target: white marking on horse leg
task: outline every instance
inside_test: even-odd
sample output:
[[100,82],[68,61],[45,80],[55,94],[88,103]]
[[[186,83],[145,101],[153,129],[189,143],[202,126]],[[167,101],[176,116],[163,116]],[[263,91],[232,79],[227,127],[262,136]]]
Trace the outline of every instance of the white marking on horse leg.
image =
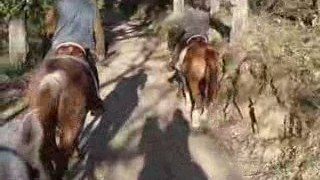
[[200,127],[201,123],[201,110],[197,109],[195,109],[192,114],[192,125],[191,123],[192,128],[196,129]]
[[188,46],[184,48],[183,48],[180,53],[178,58],[179,58],[177,63],[175,65],[175,69],[179,71],[181,71],[181,67],[183,63],[185,57],[189,48]]

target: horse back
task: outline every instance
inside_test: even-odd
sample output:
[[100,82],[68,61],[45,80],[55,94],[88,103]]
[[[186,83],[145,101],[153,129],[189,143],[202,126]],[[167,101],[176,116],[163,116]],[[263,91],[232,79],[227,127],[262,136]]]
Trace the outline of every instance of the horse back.
[[[38,109],[39,111],[40,120],[45,121],[49,119],[57,119],[58,112],[59,100],[62,94],[66,95],[67,93],[69,99],[84,97],[87,99],[90,89],[90,84],[92,80],[88,71],[82,64],[73,60],[56,58],[56,59],[51,60],[43,63],[33,76],[29,85],[27,93],[31,109]],[[81,106],[86,106],[85,104],[81,104]]]
[[194,42],[196,43],[191,43],[188,48],[188,49],[184,58],[183,65],[183,70],[186,75],[189,74],[189,76],[194,78],[197,79],[201,79],[204,75],[205,68],[206,64],[205,60],[206,52],[206,44],[201,42]]

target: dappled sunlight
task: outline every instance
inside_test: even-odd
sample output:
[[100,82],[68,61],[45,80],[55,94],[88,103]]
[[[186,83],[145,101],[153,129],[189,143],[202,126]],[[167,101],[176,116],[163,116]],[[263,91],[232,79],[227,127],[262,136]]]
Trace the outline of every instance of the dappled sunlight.
[[[114,57],[114,58],[118,59],[122,59],[122,61],[112,61],[115,63],[110,63],[108,67],[109,68],[103,69],[103,72],[99,71],[102,75],[100,87],[103,88],[108,85],[115,82],[120,79],[128,75],[141,67],[150,60],[150,56],[151,57],[158,46],[159,42],[158,41],[153,39],[154,40],[149,41],[149,43],[145,43],[141,48],[139,51],[139,49],[135,51],[129,52],[127,52],[125,48],[121,48],[121,55]],[[107,80],[108,81],[104,82],[104,79],[110,77],[110,75],[115,78]],[[134,65],[133,62],[138,62]],[[130,47],[130,44],[126,46]],[[109,70],[112,69],[111,71]]]
[[[97,119],[93,119],[91,123],[85,128],[83,136],[90,136],[86,140],[82,145],[82,149],[85,151],[88,157],[86,163],[84,172],[82,176],[85,177],[91,177],[97,165],[98,165],[103,161],[112,161],[116,159],[116,154],[112,155],[112,150],[108,146],[109,143],[129,118],[131,114],[134,110],[138,104],[139,99],[137,94],[138,88],[144,88],[147,78],[146,74],[142,71],[131,77],[122,79],[117,85],[113,91],[105,98],[104,102],[104,106],[106,110],[101,117],[96,118],[101,118],[98,124],[94,124]],[[94,129],[92,126],[95,125]]]
[[[168,133],[168,146],[172,146],[177,143],[179,138],[170,140],[169,136],[175,137],[175,133],[181,128],[189,127],[189,115],[188,110],[184,107],[185,102],[177,97],[177,88],[168,82],[168,78],[172,75],[166,69],[166,64],[169,59],[167,52],[163,43],[160,43],[158,39],[153,37],[143,37],[145,38],[130,39],[123,41],[116,41],[110,49],[115,49],[116,51],[110,58],[103,63],[110,61],[106,67],[102,64],[98,64],[98,68],[100,79],[100,94],[104,97],[105,111],[101,117],[94,117],[88,116],[85,130],[83,131],[82,136],[81,147],[86,154],[82,160],[73,163],[70,173],[70,177],[85,178],[104,178],[130,180],[133,176],[144,180],[149,174],[149,155],[142,153],[139,144],[144,141],[146,134],[144,133],[146,117],[155,116],[158,118],[159,128],[163,130],[167,129]],[[180,179],[184,179],[193,174],[201,179],[207,179],[214,176],[214,174],[218,175],[221,169],[216,171],[212,169],[210,161],[215,161],[215,157],[211,157],[209,151],[201,156],[206,159],[210,159],[205,165],[205,173],[202,169],[201,160],[198,165],[191,160],[194,156],[198,158],[197,153],[192,153],[192,158],[188,151],[189,145],[186,144],[182,147],[176,147],[183,152],[187,152],[181,159],[181,167],[178,162],[170,162],[173,173],[179,175]],[[165,153],[170,160],[174,156],[178,156],[175,152],[176,150],[172,149]],[[195,141],[203,142],[203,140],[191,140],[192,152],[197,152],[197,146]],[[181,107],[180,117],[173,116],[176,108]],[[226,165],[224,173],[220,173],[221,177],[226,176],[230,173]],[[189,136],[185,134],[183,143],[188,143]],[[144,160],[147,167],[143,168]],[[178,172],[185,172],[184,176]],[[218,165],[221,160],[217,160]],[[129,172],[129,176],[124,174]],[[196,138],[192,135],[192,139]]]

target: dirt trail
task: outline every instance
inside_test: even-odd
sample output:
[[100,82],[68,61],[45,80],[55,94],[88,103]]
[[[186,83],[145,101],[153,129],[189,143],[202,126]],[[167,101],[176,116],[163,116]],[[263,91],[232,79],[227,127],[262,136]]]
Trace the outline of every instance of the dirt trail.
[[106,111],[99,117],[88,116],[81,144],[86,154],[83,160],[72,163],[70,172],[67,176],[73,179],[97,179],[120,180],[157,180],[174,179],[178,180],[213,179],[223,180],[228,179],[232,180],[238,179],[237,170],[233,166],[232,160],[217,142],[208,136],[192,133],[187,123],[186,117],[179,110],[183,103],[176,97],[176,88],[167,81],[171,74],[167,73],[166,64],[168,54],[165,44],[160,42],[157,38],[149,34],[144,34],[140,27],[138,22],[130,22],[120,24],[112,28],[114,42],[108,51],[109,55],[106,61],[98,64],[101,92],[101,96],[104,100]]

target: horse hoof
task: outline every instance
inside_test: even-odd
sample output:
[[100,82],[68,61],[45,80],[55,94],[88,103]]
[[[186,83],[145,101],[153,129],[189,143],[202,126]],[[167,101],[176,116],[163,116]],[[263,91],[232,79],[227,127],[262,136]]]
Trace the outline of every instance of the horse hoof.
[[103,105],[100,105],[96,108],[91,110],[91,115],[94,116],[98,116],[104,113],[105,109]]
[[74,152],[76,153],[74,154],[76,158],[80,159],[84,159],[85,155],[84,151],[83,153],[82,150],[78,149]]

